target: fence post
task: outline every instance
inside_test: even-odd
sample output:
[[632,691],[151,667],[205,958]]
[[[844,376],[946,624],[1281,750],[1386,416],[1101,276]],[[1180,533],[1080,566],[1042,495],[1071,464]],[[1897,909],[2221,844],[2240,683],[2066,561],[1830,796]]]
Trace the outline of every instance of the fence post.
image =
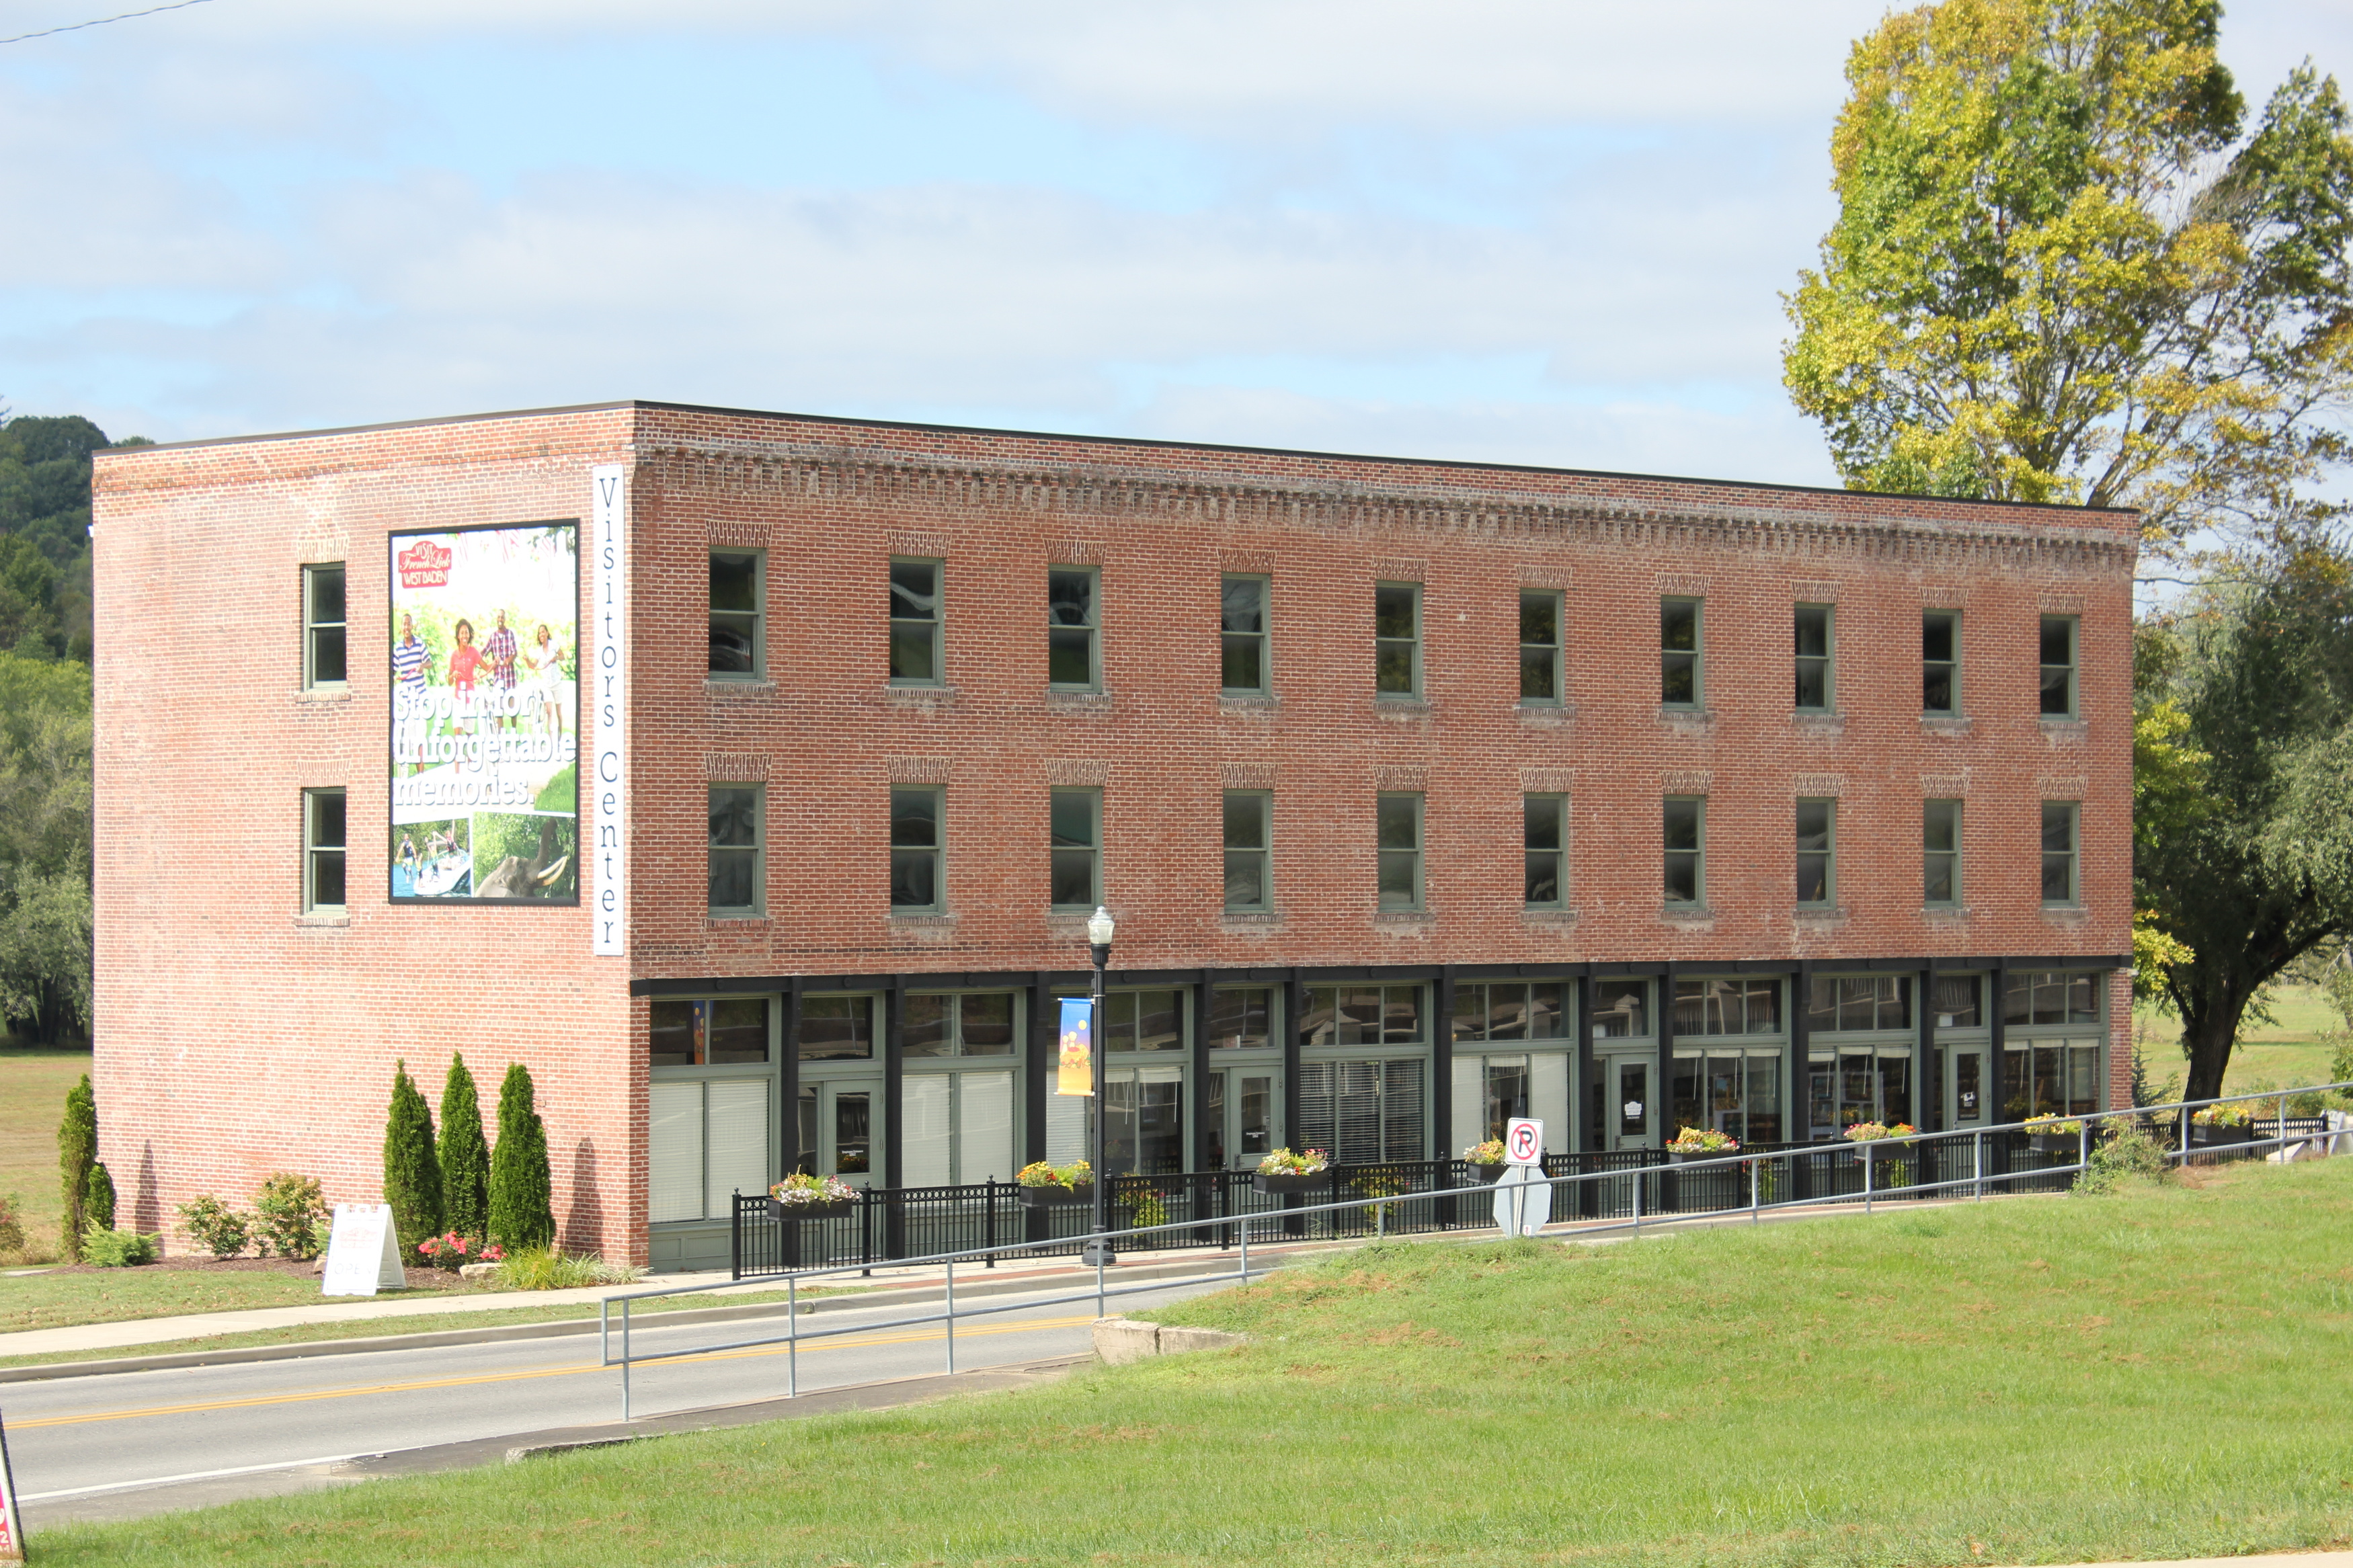
[[1876,1163],[1875,1150],[1869,1142],[1860,1145],[1859,1151],[1863,1167],[1863,1194],[1865,1198],[1865,1211],[1867,1215],[1873,1212],[1874,1167]]
[[2087,1118],[2079,1121],[2079,1154],[2073,1185],[2080,1185],[2082,1179],[2088,1172],[2089,1142],[2092,1121]]
[[1981,1202],[1984,1195],[1984,1133],[1980,1131],[1973,1135],[1973,1199]]
[[1761,1181],[1760,1162],[1752,1160],[1748,1164],[1751,1190],[1752,1226],[1761,1224],[1761,1204],[1760,1184]]
[[944,1276],[944,1295],[946,1371],[952,1376],[955,1371],[954,1276],[955,1258],[946,1259]]
[[787,1356],[788,1363],[788,1398],[797,1397],[797,1276],[788,1276]]
[[2288,1163],[2286,1136],[2286,1095],[2283,1092],[2277,1100],[2275,1116],[2275,1131],[2281,1163]]
[[1641,1221],[1641,1208],[1643,1180],[1647,1170],[1647,1166],[1637,1166],[1632,1176],[1632,1228],[1638,1235]]
[[990,1249],[985,1256],[985,1267],[993,1269],[996,1260],[994,1249],[997,1245],[997,1192],[998,1184],[993,1177],[987,1182],[986,1194],[985,1246]]

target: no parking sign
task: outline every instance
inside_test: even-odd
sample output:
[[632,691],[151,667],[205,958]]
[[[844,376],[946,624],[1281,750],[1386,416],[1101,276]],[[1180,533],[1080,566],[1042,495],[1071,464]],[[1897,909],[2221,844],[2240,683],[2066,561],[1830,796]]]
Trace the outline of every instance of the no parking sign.
[[1517,1117],[1509,1121],[1504,1141],[1508,1169],[1501,1174],[1494,1189],[1494,1222],[1509,1235],[1539,1235],[1549,1218],[1551,1187],[1541,1181],[1542,1121]]
[[1514,1118],[1509,1121],[1505,1138],[1506,1160],[1508,1164],[1532,1166],[1540,1163],[1543,1140],[1543,1122],[1538,1119]]

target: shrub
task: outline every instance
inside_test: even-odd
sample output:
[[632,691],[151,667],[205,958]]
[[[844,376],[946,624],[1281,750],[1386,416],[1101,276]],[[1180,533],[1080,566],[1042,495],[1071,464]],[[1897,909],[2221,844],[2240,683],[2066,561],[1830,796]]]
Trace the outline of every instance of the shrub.
[[534,1088],[528,1069],[519,1063],[511,1065],[502,1085],[498,1112],[499,1136],[491,1163],[488,1235],[512,1253],[522,1249],[550,1247],[554,1239],[550,1173],[544,1130],[534,1106]]
[[87,1073],[66,1097],[64,1115],[58,1133],[63,1207],[59,1253],[67,1263],[80,1260],[81,1237],[86,1225],[85,1206],[90,1173],[96,1157],[97,1134],[94,1096]]
[[607,1263],[594,1255],[569,1257],[560,1251],[543,1246],[511,1249],[492,1279],[499,1288],[524,1290],[552,1290],[630,1283],[645,1277],[646,1270],[639,1267]]
[[189,1236],[218,1259],[233,1258],[242,1252],[252,1236],[253,1218],[229,1207],[212,1194],[202,1194],[189,1203],[178,1205],[177,1211]]
[[2163,1146],[2139,1125],[2126,1124],[2116,1127],[2091,1152],[2086,1167],[2073,1191],[2078,1195],[2107,1195],[2138,1184],[2168,1180],[2175,1173]]
[[151,1264],[160,1256],[162,1237],[160,1234],[151,1237],[134,1232],[93,1227],[85,1233],[82,1241],[83,1260],[100,1268],[129,1267]]
[[441,1173],[444,1225],[452,1232],[468,1237],[484,1237],[488,1228],[490,1151],[483,1133],[476,1085],[461,1057],[453,1055],[441,1099],[438,1162]]
[[269,1176],[253,1201],[256,1213],[255,1237],[265,1254],[272,1250],[286,1258],[303,1260],[317,1257],[322,1248],[329,1215],[318,1180],[294,1173],[280,1172]]
[[110,1173],[102,1163],[92,1163],[87,1180],[84,1208],[86,1230],[110,1231],[115,1227],[117,1195]]
[[26,1247],[26,1237],[18,1210],[19,1201],[16,1194],[0,1194],[0,1253],[22,1254]]
[[383,1147],[383,1188],[403,1258],[414,1265],[420,1262],[417,1245],[442,1229],[442,1188],[429,1108],[405,1068],[405,1060],[396,1065]]

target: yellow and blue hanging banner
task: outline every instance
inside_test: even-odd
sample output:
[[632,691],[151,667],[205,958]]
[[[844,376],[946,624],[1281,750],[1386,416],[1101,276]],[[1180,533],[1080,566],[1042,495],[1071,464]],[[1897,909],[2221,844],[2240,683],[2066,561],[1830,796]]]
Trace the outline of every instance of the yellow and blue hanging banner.
[[1060,1001],[1058,1060],[1057,1094],[1062,1096],[1091,1096],[1093,1092],[1092,1052],[1092,1002],[1086,998],[1065,998]]

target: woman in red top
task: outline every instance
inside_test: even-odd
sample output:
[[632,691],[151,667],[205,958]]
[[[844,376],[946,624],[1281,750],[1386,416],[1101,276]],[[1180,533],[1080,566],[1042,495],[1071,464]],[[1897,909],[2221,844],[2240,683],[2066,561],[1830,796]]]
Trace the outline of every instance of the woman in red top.
[[460,618],[453,629],[457,645],[448,658],[448,668],[452,691],[459,696],[459,714],[461,723],[474,688],[476,672],[483,662],[481,653],[473,646],[474,629],[470,621]]

